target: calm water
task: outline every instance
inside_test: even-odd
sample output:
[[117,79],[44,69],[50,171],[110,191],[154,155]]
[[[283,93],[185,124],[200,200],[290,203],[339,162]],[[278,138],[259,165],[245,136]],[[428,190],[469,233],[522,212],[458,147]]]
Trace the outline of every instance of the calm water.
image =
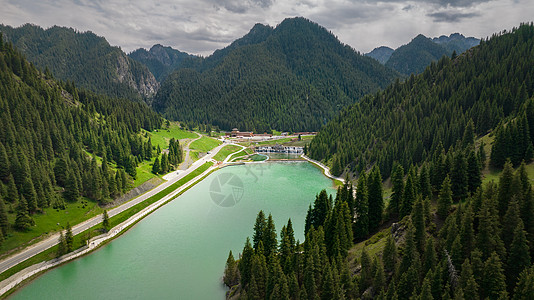
[[13,295],[12,299],[159,299],[163,298],[184,299],[224,299],[226,289],[220,284],[228,251],[232,250],[235,256],[242,250],[246,237],[252,235],[252,228],[257,212],[261,209],[273,215],[278,233],[288,218],[292,219],[296,237],[302,241],[304,222],[307,207],[321,189],[326,188],[333,192],[331,181],[322,175],[320,171],[309,163],[267,163],[261,164],[228,167],[214,173],[178,198],[151,214],[122,236],[93,253],[46,273]]

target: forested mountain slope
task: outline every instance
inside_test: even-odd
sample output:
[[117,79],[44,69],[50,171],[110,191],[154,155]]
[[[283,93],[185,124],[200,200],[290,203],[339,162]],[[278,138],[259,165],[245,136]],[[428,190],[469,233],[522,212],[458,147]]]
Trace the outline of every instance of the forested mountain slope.
[[[308,210],[305,223],[305,240],[301,245],[295,238],[291,220],[277,233],[272,216],[259,212],[254,225],[252,239],[247,239],[237,262],[232,252],[228,256],[223,281],[229,288],[227,299],[509,299],[532,299],[534,295],[534,204],[531,170],[522,160],[529,161],[533,156],[530,126],[534,120],[534,99],[530,98],[532,92],[534,24],[520,26],[509,33],[502,33],[482,42],[481,46],[452,61],[445,59],[425,70],[422,75],[412,77],[404,84],[399,83],[348,108],[314,139],[311,149],[314,155],[324,152],[336,155],[346,155],[352,143],[363,148],[369,160],[361,168],[354,186],[349,182],[339,187],[335,199],[322,190]],[[498,125],[491,156],[492,163],[502,156],[505,161],[498,182],[492,181],[482,184],[482,168],[488,163],[483,144],[477,145],[474,134],[483,133]],[[407,169],[392,160],[391,193],[387,202],[384,195],[381,169],[390,157],[409,164],[427,160],[420,166],[411,165]],[[491,65],[479,70],[485,64]]]
[[[136,175],[136,163],[146,158],[148,145],[139,134],[142,128],[149,130],[161,127],[162,118],[142,102],[135,102],[125,99],[113,99],[77,88],[71,83],[58,82],[49,75],[39,71],[8,43],[0,39],[0,129],[0,232],[9,239],[13,230],[25,231],[32,230],[34,223],[32,216],[43,213],[49,206],[58,210],[65,209],[65,203],[77,203],[89,200],[103,204],[131,188],[133,179]],[[97,163],[97,156],[102,157],[102,163]]]
[[74,81],[78,85],[99,93],[103,93],[112,97],[120,97],[132,99],[149,99],[155,95],[159,85],[146,66],[128,57],[120,48],[110,46],[107,41],[91,32],[79,32],[71,28],[54,26],[46,30],[38,26],[27,24],[17,28],[13,28],[9,26],[0,25],[0,30],[7,41],[11,41],[31,62],[42,69],[48,68],[58,79]]
[[[190,60],[189,67],[181,69],[169,76],[163,84],[154,101],[153,107],[168,118],[187,122],[212,124],[224,129],[237,128],[262,132],[273,129],[290,131],[317,130],[343,107],[354,102],[367,93],[374,92],[390,83],[398,74],[384,67],[374,60],[360,55],[348,46],[342,44],[324,28],[308,20],[301,18],[285,19],[275,29],[261,25],[255,25],[251,32],[228,47],[216,52],[209,58]],[[182,66],[188,66],[185,60]]]
[[422,72],[431,62],[439,60],[442,56],[446,56],[452,54],[446,48],[434,42],[430,39],[420,34],[409,43],[398,48],[392,53],[389,59],[386,63],[386,66],[395,69],[401,73],[409,75],[413,73],[418,74]]
[[421,73],[431,62],[439,60],[443,55],[450,56],[455,52],[459,54],[479,44],[480,40],[472,37],[466,37],[458,33],[455,33],[448,36],[443,35],[437,38],[430,39],[421,34],[416,37],[409,43],[394,50],[388,47],[378,47],[365,55],[371,57],[403,74],[409,75]]
[[178,68],[185,59],[191,57],[191,55],[187,53],[179,51],[170,47],[167,47],[157,44],[147,50],[140,48],[127,55],[131,58],[147,66],[158,82],[162,81],[173,71]]
[[[526,110],[524,102],[534,95],[534,29],[532,25],[523,25],[513,31],[494,35],[490,38],[482,41],[480,45],[453,59],[445,58],[436,63],[432,63],[422,74],[410,77],[403,83],[397,82],[383,91],[367,97],[345,109],[323,128],[311,144],[308,152],[311,157],[327,162],[333,167],[335,175],[340,173],[347,164],[351,170],[362,170],[377,163],[385,177],[390,177],[392,162],[397,161],[406,169],[411,165],[427,160],[440,151],[442,144],[445,150],[452,146],[462,139],[466,125],[472,120],[476,135],[484,135],[509,117],[514,117]],[[529,125],[533,125],[534,119],[531,113],[527,113]]]

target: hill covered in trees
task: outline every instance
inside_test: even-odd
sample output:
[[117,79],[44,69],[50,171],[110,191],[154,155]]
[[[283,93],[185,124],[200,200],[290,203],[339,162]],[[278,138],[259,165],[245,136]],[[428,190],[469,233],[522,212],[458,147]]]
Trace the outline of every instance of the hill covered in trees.
[[275,28],[257,24],[249,33],[226,48],[215,52],[211,57],[185,60],[181,68],[166,79],[154,100],[153,107],[167,118],[200,124],[212,124],[224,129],[238,128],[244,130],[263,132],[273,129],[289,131],[317,130],[343,107],[354,102],[369,93],[374,92],[392,82],[399,74],[384,67],[374,60],[361,55],[348,46],[339,42],[335,36],[319,25],[303,18],[285,19]]
[[374,49],[370,52],[365,54],[365,56],[371,57],[375,59],[381,63],[382,64],[386,64],[386,63],[389,59],[395,50],[391,48],[385,46],[381,46]]
[[191,57],[191,55],[187,53],[179,51],[170,47],[166,47],[159,44],[155,44],[148,51],[142,48],[136,50],[127,55],[131,58],[147,66],[158,82],[162,81],[173,71],[178,68],[185,59]]
[[[224,283],[231,288],[226,296],[230,299],[531,299],[534,295],[534,204],[532,185],[524,162],[532,158],[532,143],[529,130],[534,101],[531,96],[533,62],[534,25],[530,24],[496,35],[482,42],[481,46],[453,60],[445,58],[427,68],[422,75],[410,77],[405,83],[396,83],[384,91],[368,97],[347,109],[326,127],[330,134],[326,140],[323,129],[309,148],[314,154],[333,153],[335,167],[337,156],[359,139],[363,140],[363,150],[350,158],[362,159],[361,153],[370,154],[360,167],[356,187],[348,183],[338,189],[335,200],[324,191],[318,194],[306,217],[304,244],[295,241],[291,220],[281,228],[279,239],[271,216],[267,217],[260,211],[256,220],[252,242],[248,238],[238,260],[230,252],[223,277]],[[483,144],[476,145],[475,136],[497,127],[490,162],[499,168],[502,158],[504,167],[497,184],[493,181],[483,186],[481,170],[488,160]],[[393,170],[391,177],[392,193],[387,204],[384,200],[382,169]],[[340,119],[353,127],[338,127]],[[316,144],[328,140],[330,144]]]
[[73,81],[78,85],[98,93],[103,93],[109,96],[140,100],[152,98],[160,85],[146,66],[128,57],[120,48],[110,46],[107,41],[91,32],[79,32],[71,28],[60,27],[56,26],[46,29],[29,24],[16,28],[0,25],[0,31],[4,36],[5,40],[10,41],[34,64],[43,70],[47,67],[54,76],[60,79]]
[[[14,230],[23,231],[32,230],[34,223],[33,217],[51,207],[58,211],[65,208],[65,203],[80,203],[88,200],[104,204],[130,189],[136,174],[137,162],[152,157],[153,147],[140,134],[142,128],[149,130],[161,127],[162,118],[144,103],[98,95],[86,90],[76,88],[73,83],[56,81],[51,75],[40,71],[9,43],[0,38],[0,128],[0,234],[0,239],[9,238]],[[102,158],[101,163],[97,161],[97,157]]]
[[[518,165],[522,159],[530,160],[528,152],[532,138],[518,138],[519,133],[531,132],[524,123],[534,126],[529,98],[533,97],[534,75],[534,28],[530,25],[523,25],[510,32],[502,32],[482,41],[480,45],[453,59],[446,57],[431,65],[420,75],[412,76],[403,83],[399,81],[382,91],[366,97],[345,109],[320,131],[311,143],[308,152],[311,157],[329,163],[334,174],[340,174],[347,165],[351,171],[359,172],[377,164],[385,178],[390,176],[393,162],[398,161],[406,170],[413,164],[419,164],[440,155],[442,149],[448,150],[462,140],[467,126],[478,136],[484,135],[496,127],[513,128],[506,123],[517,116],[526,116],[522,123],[516,122],[523,127],[514,131],[515,135],[506,141],[506,145],[520,145],[521,152],[513,156],[513,164]],[[506,157],[513,152],[505,152],[496,165],[502,166]]]
[[431,62],[439,60],[443,55],[451,56],[455,51],[458,55],[479,44],[480,40],[472,37],[466,37],[458,33],[455,33],[448,36],[443,35],[439,37],[430,39],[422,35],[418,35],[409,43],[394,50],[388,47],[378,47],[365,55],[371,57],[403,74],[409,75],[413,73],[418,74],[422,72]]

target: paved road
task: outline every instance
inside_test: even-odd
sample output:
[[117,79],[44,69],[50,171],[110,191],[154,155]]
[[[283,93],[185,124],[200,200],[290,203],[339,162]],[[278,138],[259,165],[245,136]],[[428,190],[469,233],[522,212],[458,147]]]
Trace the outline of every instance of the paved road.
[[[195,162],[186,170],[182,171],[175,177],[140,196],[108,211],[109,218],[124,211],[149,198],[158,193],[187,175],[206,162],[212,159],[213,157],[225,144],[224,143],[213,149],[208,155],[207,155]],[[34,245],[28,247],[21,251],[10,256],[0,261],[0,273],[1,273],[26,260],[52,247],[58,243],[59,237],[59,232]],[[84,231],[102,222],[102,216],[98,215],[72,227],[72,231],[74,235]]]
[[197,138],[191,140],[183,146],[183,151],[185,151],[185,156],[183,162],[178,166],[178,170],[185,170],[189,168],[189,167],[193,162],[193,160],[190,155],[190,151],[191,151],[189,147],[191,143],[201,138],[203,136],[195,132],[198,136]]

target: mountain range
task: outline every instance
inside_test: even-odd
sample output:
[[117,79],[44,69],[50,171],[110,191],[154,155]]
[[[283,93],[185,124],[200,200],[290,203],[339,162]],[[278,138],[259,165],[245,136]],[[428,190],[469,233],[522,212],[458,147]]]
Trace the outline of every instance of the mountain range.
[[431,62],[439,60],[443,55],[450,56],[455,52],[459,54],[479,44],[480,40],[472,37],[466,37],[458,33],[455,33],[448,36],[443,35],[437,38],[428,38],[421,34],[417,35],[410,43],[401,46],[395,50],[385,46],[378,47],[364,55],[374,58],[383,64],[403,74],[409,75],[413,73],[418,74],[422,72]]
[[99,93],[103,93],[109,96],[139,100],[152,98],[159,88],[159,84],[146,66],[130,58],[118,47],[113,47],[102,37],[98,36],[91,32],[80,32],[71,28],[55,26],[45,29],[35,25],[27,24],[17,28],[0,25],[0,29],[6,41],[10,41],[34,64],[43,70],[48,69],[59,79],[73,81],[78,85]]
[[181,121],[197,123],[210,123],[226,130],[236,127],[241,129],[262,132],[274,129],[288,131],[317,130],[343,107],[356,101],[366,94],[375,92],[383,88],[401,75],[387,68],[373,59],[363,56],[347,45],[342,44],[334,35],[319,25],[303,18],[285,19],[275,28],[259,24],[255,25],[250,32],[227,47],[206,58],[196,58],[184,61],[179,69],[165,80],[154,100],[153,107],[167,118]]

